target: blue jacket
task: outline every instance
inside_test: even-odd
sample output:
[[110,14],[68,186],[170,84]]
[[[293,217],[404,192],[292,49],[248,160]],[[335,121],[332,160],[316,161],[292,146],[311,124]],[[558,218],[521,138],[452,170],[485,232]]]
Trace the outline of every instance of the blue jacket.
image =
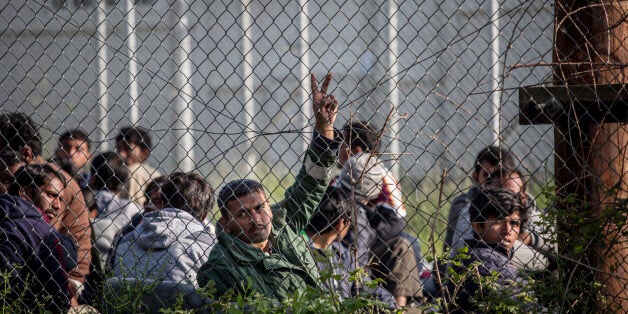
[[[7,275],[0,277],[0,285],[4,287],[8,281],[9,291],[5,298],[5,303],[9,304],[9,308],[45,309],[54,312],[63,312],[69,308],[69,292],[67,275],[65,269],[71,267],[67,262],[73,260],[69,256],[68,248],[63,245],[67,241],[56,230],[45,221],[40,211],[31,204],[18,197],[4,194],[0,198],[0,268]],[[76,248],[74,247],[74,260],[76,260]]]

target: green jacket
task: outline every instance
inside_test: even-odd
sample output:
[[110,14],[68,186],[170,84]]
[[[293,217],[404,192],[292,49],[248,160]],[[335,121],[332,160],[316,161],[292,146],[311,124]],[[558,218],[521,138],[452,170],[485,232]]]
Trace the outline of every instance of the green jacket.
[[216,298],[232,288],[236,294],[256,291],[270,298],[282,300],[288,297],[298,290],[302,290],[309,286],[317,286],[319,275],[315,261],[310,253],[308,244],[299,233],[305,226],[322,198],[330,180],[330,169],[335,165],[339,143],[317,134],[306,153],[303,165],[293,185],[287,189],[284,200],[271,206],[273,214],[273,226],[270,238],[273,252],[269,255],[218,229],[218,242],[210,253],[209,259],[201,268],[197,276],[199,286],[204,287],[211,281],[215,282],[217,291]]

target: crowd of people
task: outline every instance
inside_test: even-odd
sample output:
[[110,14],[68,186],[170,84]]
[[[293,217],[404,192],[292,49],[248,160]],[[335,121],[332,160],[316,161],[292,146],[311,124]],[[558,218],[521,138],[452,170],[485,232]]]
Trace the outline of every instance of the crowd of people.
[[[193,291],[211,285],[217,298],[230,292],[235,296],[253,291],[274,300],[283,300],[309,287],[335,291],[343,298],[366,294],[393,308],[409,309],[437,295],[448,297],[461,311],[472,310],[481,296],[476,282],[469,280],[458,295],[450,295],[451,286],[428,290],[421,277],[423,268],[421,242],[406,230],[407,214],[398,180],[384,165],[379,148],[379,130],[365,121],[349,121],[339,130],[334,128],[339,103],[328,91],[332,78],[329,73],[320,85],[313,74],[311,80],[315,135],[303,157],[301,169],[280,202],[270,205],[265,187],[257,180],[241,179],[228,182],[216,193],[205,178],[196,172],[176,172],[164,175],[147,163],[152,147],[150,132],[140,127],[123,127],[115,138],[116,150],[92,154],[92,143],[86,133],[78,129],[60,135],[57,149],[50,160],[42,158],[42,140],[37,126],[27,114],[2,112],[0,119],[1,182],[0,187],[0,263],[6,275],[1,278],[9,289],[5,299],[28,307],[60,312],[83,305],[99,308],[106,296],[104,286],[115,287],[126,284],[165,285],[180,291]],[[546,250],[551,230],[537,227],[541,214],[526,190],[525,176],[516,166],[512,154],[503,148],[490,146],[479,153],[471,176],[476,183],[468,192],[453,199],[444,246],[453,256],[463,247],[469,247],[468,257],[463,266],[480,261],[482,277],[499,272],[501,286],[523,280],[517,270],[528,265],[546,265],[548,261],[536,252]],[[366,271],[365,281],[380,280],[381,284],[365,287],[348,279],[358,267]],[[212,211],[217,203],[219,218],[214,222]],[[332,177],[335,166],[340,168],[339,175]],[[321,279],[322,271],[335,274]]]

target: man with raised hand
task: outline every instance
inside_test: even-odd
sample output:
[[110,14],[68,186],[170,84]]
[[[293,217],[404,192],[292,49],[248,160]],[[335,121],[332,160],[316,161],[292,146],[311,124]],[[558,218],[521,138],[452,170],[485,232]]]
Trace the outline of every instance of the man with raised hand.
[[308,248],[308,244],[300,234],[322,198],[330,181],[330,172],[336,162],[337,150],[340,145],[333,126],[336,116],[338,104],[333,95],[328,95],[327,90],[332,77],[329,73],[325,78],[320,91],[315,76],[311,74],[311,82],[315,123],[315,133],[314,138],[305,154],[303,165],[293,184],[285,193],[285,199],[277,204],[270,206],[263,186],[258,181],[243,179],[230,182],[219,192],[218,203],[221,214],[217,233],[218,241],[210,254],[209,260],[201,268],[198,275],[198,283],[202,287],[213,281],[218,297],[233,288],[236,295],[248,292],[257,292],[276,300],[286,299],[296,291],[302,291],[308,286],[315,287],[319,285],[319,273],[316,267],[316,263]]

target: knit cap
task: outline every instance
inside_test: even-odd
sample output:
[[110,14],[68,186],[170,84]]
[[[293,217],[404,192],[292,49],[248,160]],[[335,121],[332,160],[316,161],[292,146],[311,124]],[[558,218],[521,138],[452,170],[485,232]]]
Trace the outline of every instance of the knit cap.
[[375,156],[371,156],[370,152],[363,152],[352,156],[344,164],[338,178],[338,185],[348,191],[353,191],[355,199],[368,201],[377,198],[382,191],[383,181],[386,174],[385,168],[381,165],[381,161]]

